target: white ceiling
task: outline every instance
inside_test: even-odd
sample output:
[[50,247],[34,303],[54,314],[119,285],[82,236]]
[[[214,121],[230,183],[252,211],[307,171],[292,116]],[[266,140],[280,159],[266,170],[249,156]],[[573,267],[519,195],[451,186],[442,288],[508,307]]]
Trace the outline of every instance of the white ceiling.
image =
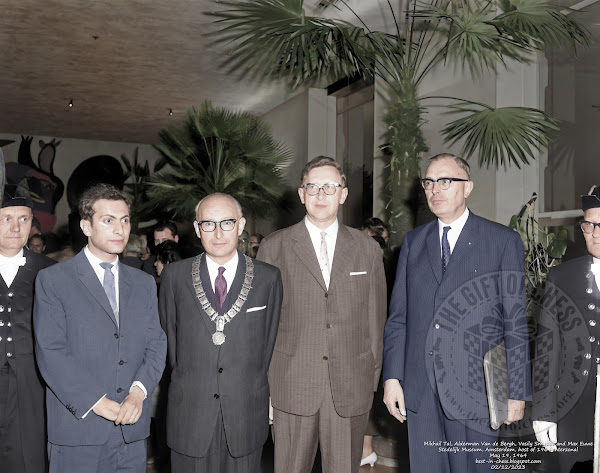
[[[183,118],[187,109],[210,99],[214,105],[246,110],[259,114],[267,112],[291,96],[285,85],[272,82],[252,83],[228,72],[221,64],[225,53],[212,43],[209,35],[213,19],[203,13],[219,7],[217,0],[108,0],[97,1],[65,0],[0,0],[0,132],[140,143],[156,143],[158,130]],[[366,22],[379,28],[391,21],[386,0],[349,0],[350,4]],[[319,0],[306,0],[305,4],[312,8]],[[401,0],[393,0],[391,4],[399,5]],[[67,107],[72,98],[73,108]],[[334,6],[326,11],[334,13]]]

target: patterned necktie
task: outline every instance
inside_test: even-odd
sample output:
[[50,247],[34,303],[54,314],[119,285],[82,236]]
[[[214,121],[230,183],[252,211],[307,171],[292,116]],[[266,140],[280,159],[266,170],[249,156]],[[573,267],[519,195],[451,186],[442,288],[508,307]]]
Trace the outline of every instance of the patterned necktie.
[[103,262],[99,264],[104,270],[103,286],[116,319],[117,325],[119,325],[119,314],[117,302],[116,298],[115,279],[114,275],[111,270],[114,264]]
[[442,267],[444,274],[446,270],[450,259],[451,253],[450,247],[447,236],[448,232],[451,228],[450,226],[443,227],[443,234],[441,242],[442,242]]
[[326,285],[328,287],[330,279],[330,275],[331,273],[329,265],[329,260],[326,239],[326,232],[322,231],[321,234],[320,257],[322,269],[323,274]]
[[227,283],[223,275],[226,269],[222,266],[218,268],[218,275],[215,281],[215,294],[220,308],[222,308],[224,302],[226,297],[227,291]]

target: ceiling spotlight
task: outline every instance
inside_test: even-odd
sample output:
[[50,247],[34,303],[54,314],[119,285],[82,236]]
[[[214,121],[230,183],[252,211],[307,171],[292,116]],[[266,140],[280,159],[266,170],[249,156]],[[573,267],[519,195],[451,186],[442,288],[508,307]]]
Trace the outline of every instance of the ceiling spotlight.
[[173,111],[170,107],[169,112],[169,116],[173,116]]
[[68,104],[68,107],[71,108],[73,107],[73,101],[71,98]]

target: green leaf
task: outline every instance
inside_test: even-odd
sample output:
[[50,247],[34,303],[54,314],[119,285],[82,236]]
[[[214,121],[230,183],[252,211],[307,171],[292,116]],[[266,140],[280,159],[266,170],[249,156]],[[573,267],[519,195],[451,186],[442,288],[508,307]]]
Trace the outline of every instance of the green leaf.
[[534,153],[547,147],[552,135],[558,130],[557,120],[548,114],[539,110],[523,107],[510,107],[494,108],[481,103],[465,102],[449,106],[449,113],[463,115],[459,119],[452,121],[442,131],[446,142],[452,145],[464,139],[462,154],[467,158],[476,153],[479,153],[479,165],[503,167],[513,164],[520,168],[521,164],[529,164],[529,159]]

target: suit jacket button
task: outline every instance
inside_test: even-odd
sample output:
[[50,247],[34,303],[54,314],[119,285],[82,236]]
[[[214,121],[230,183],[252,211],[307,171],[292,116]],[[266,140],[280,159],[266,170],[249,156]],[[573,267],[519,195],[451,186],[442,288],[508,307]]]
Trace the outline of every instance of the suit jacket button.
[[328,298],[328,293],[327,292],[324,294],[325,298]]
[[10,342],[12,342],[13,338],[12,340],[12,337],[7,337],[7,341]]
[[12,353],[10,352],[9,352],[5,355],[10,358],[11,356],[12,358]]
[[123,365],[124,363],[123,359],[122,361],[121,359],[119,362],[119,365]]
[[223,368],[219,368],[218,371],[220,373],[224,372],[223,371]]
[[328,357],[327,356],[323,356],[323,360],[328,360]]
[[219,399],[219,395],[218,394],[214,394],[214,398],[217,399]]
[[432,356],[433,356],[434,352],[433,354],[433,351],[429,351],[429,355]]
[[119,337],[117,333],[115,333],[114,336],[115,339],[118,339]]
[[122,391],[122,388],[118,388],[116,392],[119,393],[123,392]]
[[331,324],[326,324],[326,328],[331,328]]

